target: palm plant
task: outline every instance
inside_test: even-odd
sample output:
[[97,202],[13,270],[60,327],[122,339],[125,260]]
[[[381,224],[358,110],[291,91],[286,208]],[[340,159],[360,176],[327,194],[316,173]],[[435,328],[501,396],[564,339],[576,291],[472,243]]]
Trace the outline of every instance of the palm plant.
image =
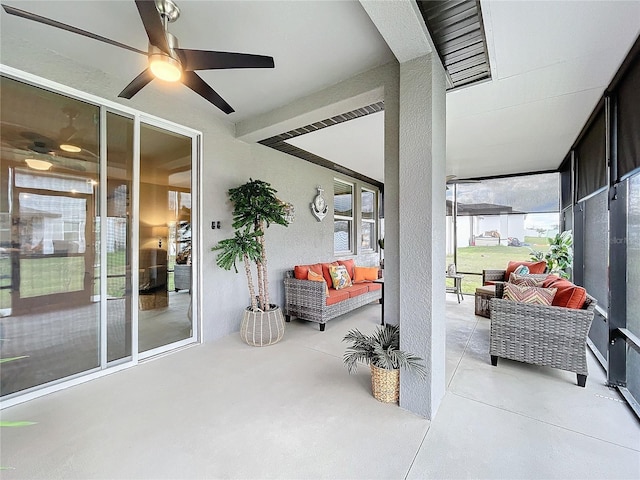
[[[212,250],[221,250],[217,257],[216,262],[220,267],[229,270],[233,267],[237,273],[236,261],[244,261],[252,309],[270,310],[271,306],[269,302],[266,247],[264,237],[265,229],[273,223],[288,226],[285,214],[285,204],[275,196],[276,191],[266,182],[251,179],[246,184],[228,190],[229,197],[234,206],[232,227],[237,230],[233,238],[220,241]],[[257,276],[258,295],[256,300],[251,263],[255,263]]]
[[555,235],[555,237],[548,239],[550,247],[547,253],[543,255],[543,252],[532,250],[531,255],[531,260],[546,260],[549,273],[553,273],[565,278],[569,278],[569,270],[572,266],[573,257],[572,242],[572,231],[568,230]]
[[426,376],[427,372],[421,358],[409,353],[399,350],[400,337],[398,325],[387,324],[383,327],[379,327],[373,335],[365,335],[357,329],[350,330],[342,341],[352,341],[350,346],[345,352],[343,356],[344,363],[350,374],[356,371],[358,361],[383,369],[392,370],[403,368],[418,374],[422,377]]

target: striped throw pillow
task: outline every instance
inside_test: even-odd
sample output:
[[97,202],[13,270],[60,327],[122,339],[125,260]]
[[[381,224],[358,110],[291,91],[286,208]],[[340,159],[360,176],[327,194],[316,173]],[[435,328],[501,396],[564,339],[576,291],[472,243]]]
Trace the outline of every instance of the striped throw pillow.
[[538,279],[534,277],[523,275],[519,275],[511,272],[509,279],[509,283],[521,286],[542,287],[545,279]]
[[505,282],[503,299],[524,303],[543,305],[551,305],[555,296],[557,289],[555,288],[543,288],[527,286],[520,286]]

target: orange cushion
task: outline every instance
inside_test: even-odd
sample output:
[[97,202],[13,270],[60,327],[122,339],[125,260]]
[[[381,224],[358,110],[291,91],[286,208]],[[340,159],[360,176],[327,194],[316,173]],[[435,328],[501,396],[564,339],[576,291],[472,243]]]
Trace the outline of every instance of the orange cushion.
[[368,283],[367,285],[369,292],[370,292],[383,289],[382,288],[382,285],[378,283]]
[[571,284],[568,286],[560,286],[556,287],[558,290],[553,305],[562,306],[566,308],[580,309],[583,307],[586,300],[586,290],[582,287]]
[[558,275],[551,274],[547,276],[543,282],[543,283],[542,287],[547,288],[551,286],[552,284],[561,279]]
[[351,259],[347,259],[349,260],[339,260],[337,261],[339,265],[341,265],[345,266],[349,275],[352,279],[354,278],[354,274],[355,260]]
[[340,265],[336,262],[331,262],[333,263],[322,263],[321,265],[322,269],[322,273],[326,282],[330,289],[333,287],[333,281],[330,274],[329,268],[332,266],[336,266]]
[[551,274],[545,281],[550,287],[558,289],[553,301],[552,305],[566,308],[581,309],[586,301],[586,291],[583,287],[577,286],[568,280]]
[[368,291],[367,285],[352,285],[341,290],[341,291],[345,291],[349,293],[349,298],[353,298],[359,295],[361,295],[367,293]]
[[355,266],[354,269],[354,283],[358,283],[372,281],[376,280],[378,277],[378,267],[363,267]]
[[515,271],[518,266],[523,265],[528,266],[530,274],[542,274],[546,269],[546,261],[542,260],[537,262],[515,261],[510,261],[506,270],[504,281],[508,281],[511,273]]
[[318,274],[322,275],[322,264],[313,264],[311,265],[296,265],[294,268],[294,276],[296,279],[307,280],[308,271],[311,270]]
[[294,277],[297,279],[302,280],[307,279],[307,275],[309,270],[309,265],[296,265],[294,268]]
[[326,300],[326,304],[327,306],[335,304],[340,302],[349,298],[349,292],[342,290],[329,289],[329,295]]
[[328,296],[329,294],[329,289],[324,279],[323,275],[317,273],[311,270],[308,270],[307,280],[313,281],[324,282],[326,295]]

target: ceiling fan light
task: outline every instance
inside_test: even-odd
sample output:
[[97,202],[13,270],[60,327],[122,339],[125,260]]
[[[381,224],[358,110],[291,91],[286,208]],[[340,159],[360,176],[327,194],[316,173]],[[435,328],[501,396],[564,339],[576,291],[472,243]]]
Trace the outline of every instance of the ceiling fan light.
[[75,145],[71,144],[62,144],[58,147],[62,150],[66,152],[73,153],[78,153],[82,151],[83,150],[79,147]]
[[25,159],[26,164],[27,162],[28,167],[33,169],[42,171],[46,171],[50,169],[52,165],[52,163],[44,160],[41,160],[32,158],[29,158]]
[[163,54],[154,54],[149,57],[149,68],[156,78],[170,82],[175,82],[181,80],[182,72],[180,62],[170,56]]

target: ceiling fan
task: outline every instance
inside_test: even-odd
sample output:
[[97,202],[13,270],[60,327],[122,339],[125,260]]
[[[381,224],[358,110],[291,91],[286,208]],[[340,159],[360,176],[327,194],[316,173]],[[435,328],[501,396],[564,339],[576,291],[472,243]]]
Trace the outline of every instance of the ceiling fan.
[[86,171],[86,154],[81,157],[69,156],[68,153],[60,152],[60,148],[58,141],[51,138],[32,131],[23,131],[16,135],[4,135],[2,145],[3,154],[6,154],[7,158],[16,161],[24,161],[31,168],[37,170],[48,170],[54,165],[64,170]]
[[6,5],[1,5],[7,13],[81,35],[147,56],[149,66],[124,88],[119,97],[130,99],[155,78],[173,82],[179,81],[227,114],[233,113],[234,109],[215,91],[194,72],[198,70],[250,68],[274,68],[274,57],[259,55],[178,48],[178,38],[168,32],[168,25],[179,18],[180,10],[172,0],[134,0],[150,43],[147,52],[81,29],[44,17]]

